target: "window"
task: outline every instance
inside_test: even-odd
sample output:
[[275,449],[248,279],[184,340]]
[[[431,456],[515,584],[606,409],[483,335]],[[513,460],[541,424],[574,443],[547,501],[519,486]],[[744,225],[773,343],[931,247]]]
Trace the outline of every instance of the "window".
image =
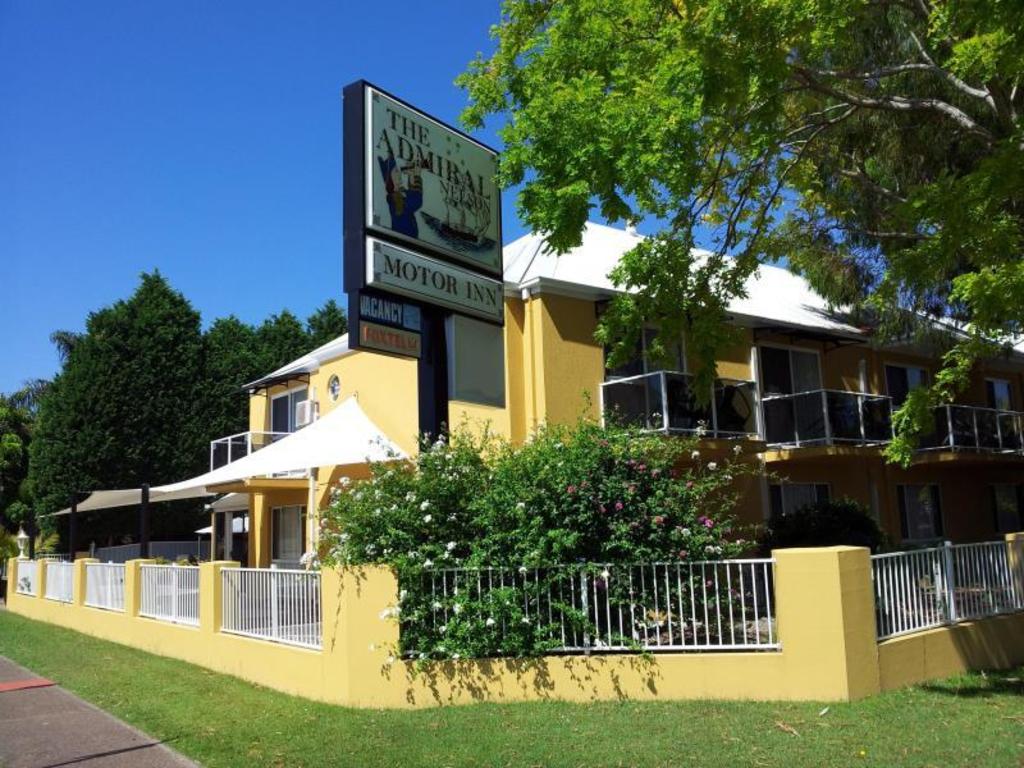
[[898,501],[901,518],[901,531],[903,539],[915,541],[919,540],[923,541],[938,539],[943,535],[943,529],[940,503],[939,486],[935,484],[918,484],[897,486]]
[[298,404],[308,399],[308,389],[303,387],[274,397],[271,402],[271,431],[287,433],[296,431],[296,408]]
[[620,366],[608,370],[606,376],[607,380],[637,376],[662,369],[681,372],[686,372],[684,345],[682,340],[667,350],[669,356],[668,360],[656,361],[649,358],[647,350],[651,347],[658,330],[651,328],[645,328],[642,335],[640,344],[633,359]]
[[779,516],[791,514],[803,508],[816,503],[824,503],[830,501],[830,487],[826,484],[798,483],[781,483],[769,485],[770,497],[770,509],[772,516]]
[[778,395],[812,391],[821,389],[821,378],[819,358],[817,352],[769,346],[761,346],[760,351],[761,381],[761,392],[766,395]]
[[305,507],[296,505],[272,508],[272,560],[277,561],[282,561],[286,564],[298,564],[304,551]]
[[1021,487],[1013,484],[996,484],[991,486],[991,497],[993,509],[993,518],[996,531],[1000,533],[1015,532],[1021,530]]
[[988,407],[999,410],[1009,411],[1013,410],[1012,386],[1010,381],[1002,379],[986,379],[986,394]]
[[894,406],[899,406],[903,404],[911,390],[928,385],[928,373],[926,369],[915,366],[891,365],[886,363],[885,372],[887,391],[892,400]]

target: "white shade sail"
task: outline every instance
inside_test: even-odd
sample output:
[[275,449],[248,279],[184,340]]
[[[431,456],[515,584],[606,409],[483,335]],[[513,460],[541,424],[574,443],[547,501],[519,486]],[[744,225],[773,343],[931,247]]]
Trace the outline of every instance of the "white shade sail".
[[[349,397],[326,415],[308,426],[238,460],[214,470],[180,482],[150,488],[150,502],[161,502],[214,495],[207,488],[253,478],[328,466],[353,465],[406,458],[406,454],[369,419],[354,397]],[[141,504],[141,489],[96,490],[76,506],[79,511]],[[71,508],[67,508],[54,515],[68,514]]]

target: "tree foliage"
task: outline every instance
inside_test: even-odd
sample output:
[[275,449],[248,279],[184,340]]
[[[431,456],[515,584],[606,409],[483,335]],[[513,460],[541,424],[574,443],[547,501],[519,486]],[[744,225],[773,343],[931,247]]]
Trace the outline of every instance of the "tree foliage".
[[[627,255],[612,275],[627,290],[604,317],[599,336],[615,345],[611,363],[631,352],[643,322],[658,322],[667,338],[685,331],[703,364],[698,373],[706,381],[713,377],[715,353],[729,340],[725,310],[760,264],[784,259],[830,301],[872,321],[883,340],[945,328],[943,368],[931,391],[915,393],[899,418],[900,435],[890,454],[905,459],[927,405],[952,397],[964,387],[975,361],[1014,342],[1024,329],[1024,262],[1021,258],[1024,154],[1021,113],[1024,102],[1024,4],[1002,0],[506,0],[494,55],[476,60],[461,80],[471,99],[463,120],[476,128],[491,114],[504,114],[502,180],[522,187],[518,202],[523,219],[560,251],[578,244],[583,225],[594,209],[610,221],[652,222],[656,234]],[[697,233],[713,248],[710,253],[693,253]]]

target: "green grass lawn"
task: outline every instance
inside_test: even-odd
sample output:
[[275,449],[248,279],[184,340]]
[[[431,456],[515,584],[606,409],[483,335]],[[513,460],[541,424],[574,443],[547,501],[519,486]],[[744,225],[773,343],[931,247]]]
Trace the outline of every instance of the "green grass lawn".
[[428,766],[432,768],[451,766],[841,766],[1021,766],[1024,762],[1024,686],[1018,673],[973,675],[848,704],[772,703],[713,702],[477,705],[414,711],[366,711],[321,704],[282,694],[229,677],[0,611],[0,653],[61,685],[208,766]]

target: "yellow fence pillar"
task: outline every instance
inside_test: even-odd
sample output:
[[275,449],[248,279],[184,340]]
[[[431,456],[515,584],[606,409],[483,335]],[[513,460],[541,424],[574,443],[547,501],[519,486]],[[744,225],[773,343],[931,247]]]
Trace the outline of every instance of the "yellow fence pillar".
[[12,597],[15,593],[16,589],[18,574],[18,566],[19,560],[16,556],[8,559],[7,564],[7,576],[5,602],[10,605]]
[[199,581],[199,587],[200,601],[199,610],[200,630],[205,633],[215,633],[220,631],[222,616],[222,581],[220,573],[223,568],[239,567],[239,561],[212,561],[200,564]]
[[866,548],[839,546],[823,548],[797,548],[772,551],[776,561],[775,578],[776,613],[782,649],[790,682],[803,699],[854,700],[879,692],[880,688],[874,605],[871,577],[870,553]]
[[321,573],[321,597],[323,652],[331,656],[325,662],[325,669],[339,678],[331,683],[343,692],[343,702],[352,706],[379,705],[380,698],[375,699],[374,695],[388,676],[387,670],[398,653],[399,631],[396,608],[400,609],[397,579],[391,568],[376,566],[323,569]]
[[1005,535],[1008,561],[1012,582],[1017,595],[1024,595],[1024,532],[1013,532]]
[[85,604],[86,592],[87,574],[86,565],[90,563],[96,563],[101,562],[95,558],[79,558],[74,561],[73,580],[73,596],[72,601],[74,605],[81,606]]
[[154,559],[133,559],[125,562],[124,607],[126,616],[138,618],[141,605],[141,565],[156,563]]
[[35,593],[37,598],[44,598],[46,593],[46,586],[49,561],[47,560],[36,561],[36,576]]

